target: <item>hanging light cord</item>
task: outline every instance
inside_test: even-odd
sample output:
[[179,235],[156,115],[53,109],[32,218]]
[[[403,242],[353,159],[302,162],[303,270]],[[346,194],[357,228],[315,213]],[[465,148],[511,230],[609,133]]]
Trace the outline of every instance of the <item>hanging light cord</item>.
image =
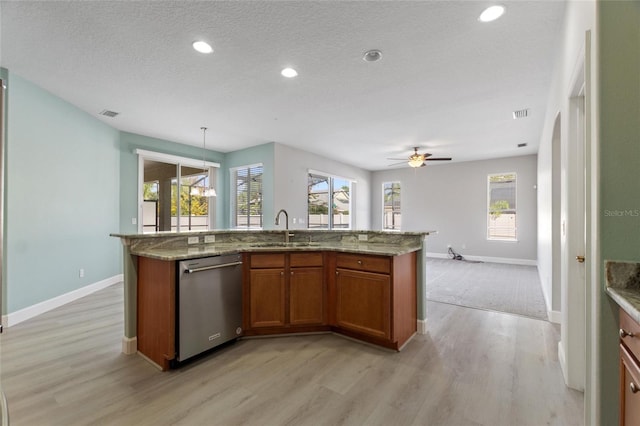
[[207,127],[201,127],[201,129],[203,132],[203,171],[206,171],[206,163],[205,159],[206,147],[205,141],[206,143],[206,135]]

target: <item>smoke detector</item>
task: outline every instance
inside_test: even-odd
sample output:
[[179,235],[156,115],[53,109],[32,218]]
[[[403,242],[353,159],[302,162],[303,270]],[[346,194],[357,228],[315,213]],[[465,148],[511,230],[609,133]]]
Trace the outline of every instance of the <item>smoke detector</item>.
[[373,62],[377,61],[381,59],[382,53],[381,51],[376,49],[372,49],[365,52],[363,56],[363,60],[367,62]]

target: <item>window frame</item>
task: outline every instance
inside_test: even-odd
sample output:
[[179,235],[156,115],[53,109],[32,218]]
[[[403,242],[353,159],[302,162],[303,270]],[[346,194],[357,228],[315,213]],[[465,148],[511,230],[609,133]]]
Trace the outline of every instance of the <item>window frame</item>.
[[[397,184],[400,191],[398,197],[400,200],[400,207],[398,210],[401,219],[402,215],[402,185],[401,181],[386,181],[382,183],[382,222],[381,226],[383,231],[392,232],[401,232],[401,225],[395,228],[387,228],[385,221],[385,185],[389,184],[393,185]],[[394,214],[393,203],[392,201],[392,208],[391,213]]]
[[[260,202],[260,220],[261,226],[250,226],[250,219],[247,226],[239,226],[237,223],[237,196],[238,194],[236,185],[237,183],[235,176],[239,170],[250,170],[259,167],[262,169],[262,176],[264,176],[264,163],[256,163],[252,164],[233,167],[229,169],[230,189],[229,197],[230,201],[230,228],[237,229],[250,229],[259,230],[264,228],[264,201],[262,196]],[[264,189],[264,180],[261,178],[261,192],[263,195]],[[250,218],[250,214],[248,214],[248,218]],[[250,187],[248,189],[250,192]]]
[[[487,226],[486,231],[487,241],[508,242],[518,242],[518,201],[517,197],[518,181],[517,172],[504,172],[502,173],[489,173],[487,176],[487,191],[486,214]],[[491,178],[495,176],[509,176],[513,174],[514,192],[514,200],[515,208],[501,209],[501,212],[506,211],[513,211],[514,219],[513,232],[514,236],[512,238],[508,238],[492,236],[491,231],[491,210],[492,212],[491,203]]]
[[[356,180],[351,178],[344,177],[337,175],[312,169],[308,169],[307,174],[307,201],[306,205],[307,209],[307,229],[311,229],[320,231],[325,230],[352,230],[354,227],[354,222],[355,218],[354,213],[354,206],[353,191]],[[349,222],[347,227],[335,228],[334,219],[333,214],[328,214],[328,221],[327,228],[310,228],[309,213],[309,188],[308,184],[310,175],[313,175],[327,178],[328,182],[328,200],[333,200],[334,192],[334,179],[343,180],[348,182],[349,186],[349,201],[348,205],[349,217]]]
[[[183,166],[198,168],[208,167],[208,177],[212,187],[217,191],[216,169],[220,169],[220,163],[205,161],[198,159],[168,154],[141,149],[134,149],[133,151],[138,157],[137,196],[137,225],[138,233],[142,234],[144,232],[143,227],[144,186],[144,164],[145,160],[162,162],[176,166],[176,178],[179,188],[182,181],[181,171]],[[218,197],[211,197],[209,201],[208,211],[209,229],[214,229],[216,204]],[[179,207],[176,214],[176,220],[179,225],[182,213]],[[190,232],[180,230],[180,226],[177,226],[176,232]]]

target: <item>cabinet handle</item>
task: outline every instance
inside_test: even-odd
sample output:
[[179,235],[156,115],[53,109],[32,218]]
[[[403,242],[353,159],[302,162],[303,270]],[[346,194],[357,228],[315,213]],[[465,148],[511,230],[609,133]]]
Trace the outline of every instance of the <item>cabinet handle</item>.
[[634,382],[630,382],[630,391],[635,394],[636,393],[640,390],[636,384]]
[[362,265],[362,260],[358,260],[357,263],[360,265]]
[[622,328],[619,329],[619,334],[620,338],[624,338],[628,336],[629,337],[635,337],[634,334],[635,333],[629,332],[627,331]]
[[293,270],[292,272],[291,270],[290,275],[292,275],[293,277],[294,273]]
[[283,270],[282,272],[281,270],[280,275],[283,276],[284,274]]
[[339,275],[339,272],[337,271],[334,273],[337,275]]

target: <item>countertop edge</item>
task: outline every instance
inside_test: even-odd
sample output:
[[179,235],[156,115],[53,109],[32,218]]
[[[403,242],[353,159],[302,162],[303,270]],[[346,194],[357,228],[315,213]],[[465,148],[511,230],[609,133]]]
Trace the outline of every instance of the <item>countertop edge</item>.
[[158,250],[132,250],[130,254],[159,260],[172,261],[194,259],[206,257],[249,252],[301,252],[320,251],[350,253],[387,256],[397,256],[421,250],[423,247],[398,247],[398,249],[383,249],[356,247],[337,247],[314,246],[310,247],[244,247],[217,249],[198,251],[186,252],[182,254],[163,254],[158,252]]
[[640,323],[640,306],[632,301],[629,296],[635,297],[640,301],[640,294],[637,290],[633,290],[623,289],[612,287],[605,287],[606,292],[611,299],[630,316],[637,322]]

